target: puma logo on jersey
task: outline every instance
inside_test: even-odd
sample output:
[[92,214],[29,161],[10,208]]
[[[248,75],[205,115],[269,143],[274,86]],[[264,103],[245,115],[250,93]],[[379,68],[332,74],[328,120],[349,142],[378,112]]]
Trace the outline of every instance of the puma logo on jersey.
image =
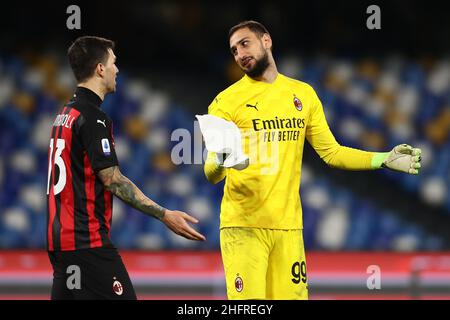
[[103,125],[106,129],[106,125],[105,122],[107,120],[104,120],[102,121],[97,119],[97,123],[99,123],[103,124]]
[[258,111],[257,107],[258,101],[255,105],[247,104],[246,103],[246,107],[254,108]]

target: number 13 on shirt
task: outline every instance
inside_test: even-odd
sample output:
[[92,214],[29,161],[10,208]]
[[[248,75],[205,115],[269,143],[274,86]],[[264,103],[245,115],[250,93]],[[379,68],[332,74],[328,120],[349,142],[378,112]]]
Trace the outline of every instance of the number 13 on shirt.
[[54,184],[54,195],[58,194],[63,190],[66,183],[66,167],[61,155],[65,147],[65,139],[57,139],[56,144],[56,150],[53,158],[54,146],[54,141],[53,137],[50,141],[50,150],[49,159],[48,174],[47,193],[48,196],[50,189],[50,177],[51,179],[53,169],[56,165],[59,170],[59,175],[58,180],[56,184]]

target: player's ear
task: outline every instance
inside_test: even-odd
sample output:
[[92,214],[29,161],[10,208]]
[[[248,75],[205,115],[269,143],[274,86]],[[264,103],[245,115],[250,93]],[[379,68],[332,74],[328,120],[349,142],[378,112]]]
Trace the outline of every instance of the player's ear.
[[96,69],[95,73],[101,77],[103,77],[105,72],[105,67],[102,63],[98,63],[96,67]]
[[269,34],[268,33],[264,33],[262,37],[263,45],[265,49],[269,49],[272,48],[272,40]]

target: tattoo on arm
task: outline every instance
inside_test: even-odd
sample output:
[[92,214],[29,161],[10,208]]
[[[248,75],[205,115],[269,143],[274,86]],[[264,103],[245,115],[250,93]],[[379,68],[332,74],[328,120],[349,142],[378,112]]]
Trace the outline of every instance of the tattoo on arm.
[[134,208],[146,214],[159,219],[163,218],[165,213],[165,209],[154,202],[144,195],[140,189],[126,177],[124,177],[117,166],[112,167],[101,170],[98,174],[104,185],[109,191]]

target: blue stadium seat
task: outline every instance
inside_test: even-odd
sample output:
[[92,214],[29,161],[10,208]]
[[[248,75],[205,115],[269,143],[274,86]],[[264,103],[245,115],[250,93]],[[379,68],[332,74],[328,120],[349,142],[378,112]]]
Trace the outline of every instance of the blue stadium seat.
[[[125,72],[121,72],[118,78],[116,94],[106,96],[102,109],[114,120],[114,135],[129,145],[130,156],[119,160],[122,171],[156,201],[171,209],[186,210],[191,199],[202,196],[212,203],[212,213],[196,227],[207,236],[208,242],[185,244],[175,237],[159,222],[127,207],[118,223],[113,225],[111,233],[113,241],[121,248],[151,248],[154,240],[154,246],[163,249],[219,249],[219,227],[220,203],[223,193],[224,182],[214,185],[209,184],[204,176],[202,165],[179,165],[166,172],[152,164],[151,160],[157,151],[145,141],[134,141],[125,131],[125,119],[139,115],[142,108],[140,99],[129,97],[126,85],[132,81]],[[31,137],[37,118],[44,114],[53,114],[61,105],[54,96],[23,80],[21,76],[30,71],[30,67],[16,57],[1,55],[0,66],[3,73],[14,81],[15,89],[32,95],[35,102],[34,109],[28,114],[22,112],[10,101],[0,107],[0,157],[3,161],[5,175],[3,184],[0,180],[0,212],[18,204],[19,191],[25,186],[38,183],[45,186],[47,181],[47,153],[33,144]],[[339,189],[327,178],[313,177],[312,181],[301,186],[302,196],[315,187],[329,195],[329,203],[322,208],[314,208],[303,202],[304,241],[307,249],[324,249],[317,237],[318,227],[325,217],[330,207],[346,208],[349,212],[347,235],[343,250],[396,250],[395,243],[406,246],[411,239],[417,239],[419,249],[436,250],[442,247],[442,239],[429,235],[419,226],[411,226],[369,199],[361,199],[350,190]],[[337,61],[311,58],[304,61],[298,78],[314,86],[329,116],[329,124],[338,141],[342,144],[364,149],[364,142],[361,135],[351,137],[345,129],[340,130],[342,121],[348,119],[361,128],[363,133],[375,132],[381,135],[388,149],[404,140],[394,132],[390,122],[386,121],[386,113],[375,115],[364,105],[349,101],[344,90],[331,90],[325,83],[325,78]],[[416,113],[412,114],[415,129],[413,135],[414,141],[427,140],[423,127],[438,116],[444,106],[450,104],[450,92],[440,95],[433,94],[426,86],[428,74],[417,62],[407,60],[396,76],[401,86],[415,88],[419,96],[419,106]],[[434,167],[423,169],[423,174],[416,176],[401,175],[387,170],[380,171],[387,182],[399,182],[398,187],[418,195],[421,183],[429,176],[436,175],[443,178],[446,185],[450,189],[450,142],[439,146],[433,145]],[[32,208],[24,207],[31,226],[28,232],[11,230],[0,221],[0,245],[5,248],[45,248],[46,212],[34,212]],[[150,137],[153,130],[165,130],[169,133],[178,128],[184,128],[193,133],[194,116],[182,105],[183,101],[171,99],[167,113],[154,125],[148,127]],[[23,149],[28,150],[36,161],[36,172],[26,173],[12,169],[8,161],[10,155]],[[361,90],[368,96],[375,95],[378,80],[355,73],[348,82],[348,89]],[[167,185],[170,179],[178,175],[188,177],[194,191],[181,195],[174,194]],[[176,142],[169,141],[165,150],[169,154]],[[357,59],[346,61],[353,70],[357,65]],[[446,212],[450,213],[450,198],[445,201]],[[384,68],[380,61],[380,69]]]

